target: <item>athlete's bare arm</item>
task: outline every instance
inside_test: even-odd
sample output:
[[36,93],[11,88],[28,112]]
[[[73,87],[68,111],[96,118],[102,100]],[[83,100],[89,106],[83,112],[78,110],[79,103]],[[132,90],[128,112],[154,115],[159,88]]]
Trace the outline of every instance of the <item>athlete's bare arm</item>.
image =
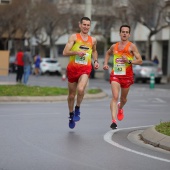
[[73,46],[76,40],[76,34],[72,34],[69,39],[63,51],[63,55],[66,56],[70,56],[77,55],[81,57],[85,55],[85,52],[81,51],[71,51],[71,49]]
[[143,64],[142,63],[142,58],[139,52],[138,51],[138,50],[135,44],[132,44],[131,47],[131,52],[135,58],[136,59],[132,61],[132,64],[139,65]]
[[116,44],[113,44],[107,51],[105,55],[104,63],[103,68],[105,70],[107,70],[109,68],[108,63],[108,62],[110,58],[111,54],[113,54],[114,45]]
[[92,51],[92,55],[94,63],[94,68],[97,69],[99,68],[98,57],[97,48],[96,50],[97,41],[93,36],[92,38],[92,44],[93,42]]
[[[131,44],[130,49],[129,50],[132,55],[133,57],[134,55],[134,60],[130,61],[131,63],[132,64],[137,65],[141,65],[142,63],[142,58],[139,52],[138,51],[137,46],[136,48],[135,44]],[[128,56],[122,56],[123,59],[125,63],[129,63],[129,61],[127,57]]]

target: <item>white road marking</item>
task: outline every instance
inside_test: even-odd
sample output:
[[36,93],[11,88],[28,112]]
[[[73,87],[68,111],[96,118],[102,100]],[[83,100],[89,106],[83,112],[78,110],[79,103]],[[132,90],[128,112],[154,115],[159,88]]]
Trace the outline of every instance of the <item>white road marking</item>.
[[145,128],[150,126],[141,126],[139,127],[135,127],[125,128],[114,130],[108,131],[104,136],[104,140],[109,143],[112,144],[112,145],[124,150],[140,155],[154,159],[170,163],[170,160],[154,156],[140,152],[133,150],[129,148],[123,146],[117,143],[112,140],[112,136],[113,136],[115,132],[117,132],[121,130],[125,130],[132,129],[137,128],[135,129],[140,128]]
[[154,98],[160,103],[165,103],[167,102],[159,98]]

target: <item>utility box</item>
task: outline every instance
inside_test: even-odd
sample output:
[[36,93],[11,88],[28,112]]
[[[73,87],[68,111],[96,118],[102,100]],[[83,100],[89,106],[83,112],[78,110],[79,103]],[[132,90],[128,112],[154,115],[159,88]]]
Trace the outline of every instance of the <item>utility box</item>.
[[0,76],[4,76],[8,75],[9,71],[9,51],[0,51]]

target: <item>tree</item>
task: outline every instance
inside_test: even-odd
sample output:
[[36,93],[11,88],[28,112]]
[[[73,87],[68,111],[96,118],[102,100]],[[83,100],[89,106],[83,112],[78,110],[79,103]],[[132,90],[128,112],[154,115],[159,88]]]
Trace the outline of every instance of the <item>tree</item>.
[[163,17],[164,17],[165,2],[161,0],[144,0],[140,1],[134,0],[129,0],[129,15],[130,15],[135,19],[133,20],[140,23],[143,25],[148,28],[149,32],[148,38],[146,46],[146,57],[147,59],[151,59],[151,54],[150,50],[151,44],[151,37],[156,34],[164,28],[168,26],[169,25],[165,22],[164,21]]
[[22,46],[23,48],[23,40],[28,28],[27,19],[28,21],[27,15],[28,17],[29,5],[30,5],[29,0],[24,0],[26,1],[20,0],[15,0],[9,5],[1,5],[0,8],[1,9],[0,12],[0,39],[5,38],[6,40],[4,44],[5,49],[8,49],[8,42],[9,40],[14,41],[17,39],[21,40],[17,46],[21,47]]
[[68,16],[69,14],[65,11],[60,10],[59,6],[57,5],[53,2],[46,0],[39,0],[41,1],[37,1],[33,6],[32,11],[34,11],[33,16],[34,16],[32,20],[32,35],[36,37],[37,41],[37,42],[41,47],[47,42],[49,42],[50,52],[50,57],[54,58],[57,57],[58,53],[56,50],[56,43],[59,38],[63,35],[69,32],[68,20]]

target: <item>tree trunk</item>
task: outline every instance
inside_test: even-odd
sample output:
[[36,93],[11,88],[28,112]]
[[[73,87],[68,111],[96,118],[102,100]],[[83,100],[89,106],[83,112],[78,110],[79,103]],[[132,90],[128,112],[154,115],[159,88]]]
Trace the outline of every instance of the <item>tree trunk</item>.
[[146,44],[146,60],[151,60],[151,34],[149,34]]

